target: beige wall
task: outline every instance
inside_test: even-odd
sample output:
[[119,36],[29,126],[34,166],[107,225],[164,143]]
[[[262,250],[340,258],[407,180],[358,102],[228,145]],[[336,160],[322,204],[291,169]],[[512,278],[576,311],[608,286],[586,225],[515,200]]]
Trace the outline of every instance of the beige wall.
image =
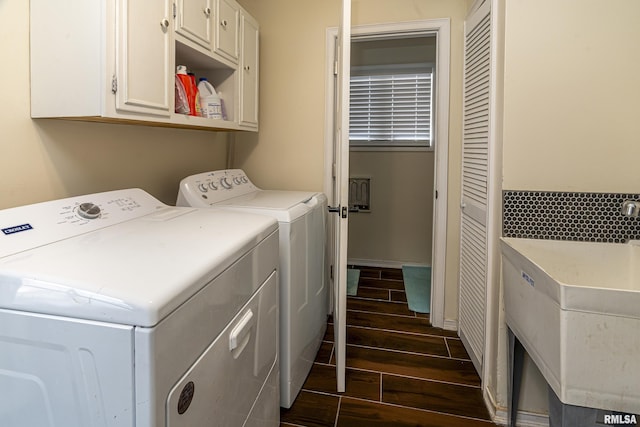
[[[271,188],[323,190],[324,162],[325,58],[326,28],[338,26],[340,15],[340,0],[317,1],[307,0],[240,0],[241,4],[256,17],[260,24],[261,37],[260,64],[260,131],[258,135],[240,135],[236,138],[234,165],[245,169],[258,185]],[[460,164],[463,22],[472,0],[352,0],[352,25],[358,25],[442,18],[451,18],[451,50],[448,188],[449,194],[447,226],[447,253],[445,303],[445,319],[457,319],[460,178],[461,168]]]
[[175,203],[179,180],[186,175],[214,168],[224,167],[226,162],[226,135],[208,132],[48,120],[34,120],[30,119],[29,86],[29,2],[22,0],[5,0],[0,2],[0,57],[4,59],[0,71],[0,148],[0,208],[4,208],[75,195],[122,188],[140,187],[167,203]]
[[573,0],[565,1],[544,0],[533,2],[507,2],[506,12],[504,150],[504,189],[611,192],[639,192],[637,176],[640,142],[637,131],[640,93],[640,47],[640,3],[636,0]]
[[325,50],[326,28],[338,25],[341,0],[314,1],[306,0],[241,0],[240,3],[260,22],[260,135],[237,135],[234,165],[243,168],[259,187],[281,189],[299,189],[319,191],[323,189],[325,82]]
[[434,152],[374,152],[352,151],[350,155],[350,176],[355,177],[359,176],[371,178],[371,212],[350,215],[349,224],[348,259],[391,262],[395,264],[412,263],[431,265],[431,255],[433,216]]

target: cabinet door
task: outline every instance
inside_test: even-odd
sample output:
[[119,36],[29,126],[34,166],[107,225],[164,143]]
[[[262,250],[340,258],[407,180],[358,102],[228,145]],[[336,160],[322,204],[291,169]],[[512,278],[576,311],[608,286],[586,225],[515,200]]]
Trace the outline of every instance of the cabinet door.
[[211,22],[213,15],[212,4],[212,0],[178,0],[177,6],[176,27],[176,32],[210,51],[212,48],[212,41]]
[[233,0],[216,0],[217,5],[216,16],[217,22],[215,25],[215,51],[222,56],[234,62],[238,61],[238,35],[239,5]]
[[242,12],[241,17],[241,40],[242,48],[240,76],[240,125],[244,126],[257,128],[258,124],[258,102],[259,50],[259,32],[257,22],[251,17]]
[[171,4],[171,0],[119,0],[117,4],[116,43],[116,73],[112,89],[116,96],[116,111],[140,113],[148,115],[169,116],[173,110],[173,101],[174,75],[173,68],[174,58]]

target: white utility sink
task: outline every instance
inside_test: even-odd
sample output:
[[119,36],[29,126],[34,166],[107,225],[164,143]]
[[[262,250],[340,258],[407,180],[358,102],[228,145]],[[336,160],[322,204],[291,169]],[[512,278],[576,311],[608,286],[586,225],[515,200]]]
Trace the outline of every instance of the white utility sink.
[[507,324],[522,344],[560,400],[566,404],[640,414],[640,241],[620,244],[577,242],[511,238],[502,238],[504,301]]

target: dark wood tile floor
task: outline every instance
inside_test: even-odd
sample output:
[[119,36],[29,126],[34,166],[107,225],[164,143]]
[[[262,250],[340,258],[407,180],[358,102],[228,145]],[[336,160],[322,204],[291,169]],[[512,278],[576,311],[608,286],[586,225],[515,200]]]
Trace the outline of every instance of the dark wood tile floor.
[[428,316],[410,311],[406,302],[401,270],[364,267],[358,267],[361,271],[357,296],[347,298],[347,348],[346,393],[336,393],[335,366],[333,355],[333,326],[330,319],[325,337],[312,369],[299,395],[291,408],[281,410],[281,427],[410,427],[459,427],[492,426],[480,389],[480,380],[462,344],[455,333],[431,327]]

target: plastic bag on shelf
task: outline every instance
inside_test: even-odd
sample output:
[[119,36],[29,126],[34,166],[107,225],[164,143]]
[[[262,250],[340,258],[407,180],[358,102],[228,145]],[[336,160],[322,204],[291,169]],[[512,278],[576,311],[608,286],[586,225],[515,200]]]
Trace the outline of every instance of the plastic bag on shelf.
[[175,112],[182,114],[190,114],[190,110],[188,98],[186,90],[183,83],[181,79],[176,74],[175,79]]

